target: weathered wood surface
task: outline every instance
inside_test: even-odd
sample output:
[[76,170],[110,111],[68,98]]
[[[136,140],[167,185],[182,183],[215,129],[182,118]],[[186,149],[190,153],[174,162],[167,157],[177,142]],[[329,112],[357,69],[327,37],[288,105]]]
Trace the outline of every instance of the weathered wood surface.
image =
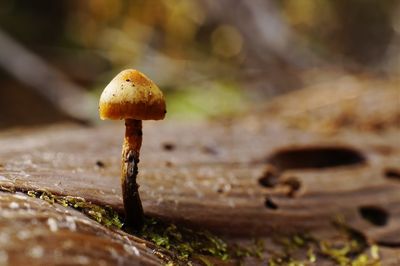
[[33,198],[21,193],[14,194],[0,192],[0,204],[1,212],[0,225],[2,229],[0,233],[0,265],[21,265],[58,265],[62,262],[69,265],[139,265],[143,264],[150,265],[158,265],[163,262],[155,257],[151,250],[145,248],[143,241],[121,231],[115,232],[104,227],[77,211],[70,209],[38,199]]
[[[189,226],[208,229],[235,241],[244,242],[257,236],[267,239],[275,233],[315,232],[332,239],[336,234],[332,228],[332,220],[341,215],[348,225],[362,232],[370,243],[379,243],[384,265],[398,265],[400,261],[400,89],[398,81],[365,83],[344,78],[332,85],[306,89],[275,99],[258,110],[233,119],[207,122],[181,122],[173,121],[144,123],[144,143],[141,157],[139,179],[141,195],[146,214]],[[78,196],[97,203],[110,205],[121,212],[122,206],[119,178],[123,123],[112,123],[89,128],[67,125],[63,125],[27,130],[15,130],[0,133],[0,185],[5,188],[32,189],[46,189],[56,194]],[[35,257],[28,251],[15,257],[13,246],[24,240],[17,234],[24,226],[38,230],[49,230],[40,240],[35,234],[36,243],[43,243],[42,251],[64,238],[82,242],[83,249],[55,248],[49,261],[55,262],[59,254],[81,255],[89,261],[104,256],[104,264],[113,264],[117,256],[121,264],[150,263],[161,263],[157,256],[151,254],[151,246],[146,248],[140,241],[119,231],[115,232],[103,228],[94,222],[71,210],[83,226],[73,232],[67,227],[53,233],[40,216],[53,217],[61,224],[68,218],[59,207],[44,206],[35,200],[26,203],[32,205],[39,222],[33,225],[24,219],[24,212],[31,208],[16,211],[7,207],[14,201],[22,206],[27,200],[21,195],[14,196],[2,193],[0,226],[14,244],[0,241],[1,255],[6,256],[14,262],[19,262],[28,257],[41,264],[46,261],[40,256]],[[109,247],[120,255],[112,257],[103,255]],[[372,217],[373,222],[363,218],[361,211]],[[142,255],[136,257],[136,250]],[[103,167],[96,165],[99,160]],[[127,250],[127,245],[135,250]],[[79,240],[81,234],[86,236]]]

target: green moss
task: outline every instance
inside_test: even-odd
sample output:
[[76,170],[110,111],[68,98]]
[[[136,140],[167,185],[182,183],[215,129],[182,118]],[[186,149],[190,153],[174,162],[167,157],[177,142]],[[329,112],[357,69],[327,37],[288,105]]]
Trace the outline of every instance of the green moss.
[[363,234],[347,225],[343,217],[338,216],[333,222],[334,227],[342,233],[344,241],[340,245],[327,242],[327,241],[319,241],[320,253],[335,262],[339,265],[348,266],[346,265],[357,266],[376,266],[380,265],[379,254],[378,247],[374,245],[370,247],[370,256],[367,255],[368,251],[368,244],[366,239]]
[[[188,259],[201,256],[201,255],[214,257],[223,260],[227,260],[230,258],[228,245],[221,239],[207,231],[197,231],[183,227],[177,227],[176,225],[167,223],[151,218],[146,218],[144,227],[138,234],[138,236],[152,242],[158,246],[171,251],[176,255],[176,259],[180,261],[187,261]],[[205,257],[201,257],[203,261]]]
[[[153,218],[146,218],[144,228],[139,232],[134,232],[137,236],[145,239],[153,243],[159,247],[171,251],[175,254],[174,261],[167,262],[172,266],[174,262],[181,264],[194,258],[206,264],[206,257],[208,256],[224,260],[228,260],[232,251],[228,249],[228,245],[221,239],[207,231],[197,231],[183,227],[177,227],[176,225],[160,221]],[[85,214],[89,217],[105,226],[123,228],[123,220],[110,206],[100,206],[87,201],[81,197],[63,196],[57,196],[45,190],[39,190],[37,191],[27,191],[26,194],[32,197],[41,199],[51,204],[56,203],[66,207],[71,207]]]
[[314,249],[313,247],[309,247],[307,251],[307,258],[309,262],[314,263],[316,262],[317,258],[316,253],[315,255]]
[[264,254],[265,249],[265,245],[263,240],[261,239],[254,239],[254,241],[252,245],[247,245],[246,247],[242,246],[234,245],[232,249],[234,253],[233,257],[239,260],[241,260],[247,257],[253,257],[257,258],[261,260],[264,259],[263,252]]
[[336,219],[333,224],[333,228],[338,234],[334,240],[319,239],[309,234],[296,234],[285,236],[280,235],[275,238],[275,242],[282,248],[282,253],[271,256],[268,262],[269,266],[286,265],[314,265],[318,265],[321,258],[323,257],[332,261],[335,265],[348,266],[380,266],[379,251],[376,245],[369,247],[365,237],[359,232],[347,226],[343,219]]
[[[207,266],[213,265],[211,258],[225,261],[233,259],[241,263],[246,258],[250,257],[262,260],[265,253],[265,243],[261,240],[254,240],[253,244],[245,246],[229,245],[220,238],[206,231],[195,230],[176,225],[152,218],[145,218],[145,225],[141,231],[134,234],[151,242],[157,247],[153,252],[165,261],[167,266],[178,265],[190,265],[192,260]],[[380,266],[379,248],[375,245],[369,246],[364,236],[359,232],[347,226],[343,218],[338,218],[334,221],[332,230],[336,230],[341,235],[340,239],[331,240],[319,239],[309,234],[292,234],[284,236],[279,235],[274,238],[275,246],[281,247],[281,252],[269,252],[268,265],[272,266],[285,265],[295,266],[306,265],[317,265],[323,256],[338,265],[349,266]],[[56,203],[66,207],[71,207],[85,214],[92,219],[108,227],[123,228],[123,219],[110,206],[102,206],[91,203],[80,197],[54,195],[45,190],[24,192],[29,196],[41,199],[51,204]],[[16,192],[11,189],[4,189],[0,187],[1,191]],[[170,251],[172,255],[164,255],[166,250]]]
[[114,226],[112,227],[122,228],[123,225],[122,220],[117,213],[111,207],[107,206],[102,206],[91,203],[80,197],[64,196],[58,196],[51,193],[45,190],[39,190],[37,191],[28,191],[26,195],[44,200],[51,204],[57,203],[65,207],[71,207],[83,213],[92,219],[108,227]]

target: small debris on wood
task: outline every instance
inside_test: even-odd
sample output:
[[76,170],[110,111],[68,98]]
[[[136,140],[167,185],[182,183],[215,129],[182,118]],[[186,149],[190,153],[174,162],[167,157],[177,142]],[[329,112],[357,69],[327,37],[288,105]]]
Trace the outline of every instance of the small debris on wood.
[[208,145],[206,145],[201,148],[202,152],[204,152],[206,154],[214,155],[218,155],[218,151],[215,147]]
[[96,162],[96,166],[100,168],[104,168],[105,166],[104,162],[100,160],[97,160]]
[[173,162],[169,161],[165,161],[165,166],[168,167],[172,167],[174,165]]
[[278,205],[273,201],[272,200],[271,198],[267,197],[265,201],[265,206],[270,209],[274,210],[278,209]]
[[162,144],[162,148],[166,151],[171,151],[175,150],[176,146],[174,143],[170,142],[166,142]]

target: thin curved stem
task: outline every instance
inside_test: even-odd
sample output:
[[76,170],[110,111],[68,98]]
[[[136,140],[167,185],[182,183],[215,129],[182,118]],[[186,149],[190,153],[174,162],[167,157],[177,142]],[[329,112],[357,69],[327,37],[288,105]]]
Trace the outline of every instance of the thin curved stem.
[[139,186],[136,181],[137,176],[140,151],[142,140],[142,120],[126,119],[125,124],[126,128],[124,141],[122,151],[122,170],[121,181],[125,216],[127,225],[132,227],[137,230],[141,229],[143,225],[144,215],[142,206],[138,190]]

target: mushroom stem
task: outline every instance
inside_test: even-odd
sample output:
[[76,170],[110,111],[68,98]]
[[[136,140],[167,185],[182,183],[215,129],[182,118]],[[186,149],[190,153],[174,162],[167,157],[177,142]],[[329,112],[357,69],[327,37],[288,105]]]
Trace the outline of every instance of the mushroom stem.
[[123,199],[126,222],[128,226],[132,226],[134,229],[138,230],[142,229],[144,217],[143,210],[138,190],[139,186],[136,181],[138,170],[139,157],[142,140],[142,120],[126,119],[125,124],[126,128],[124,141],[122,149],[122,171],[121,180]]

